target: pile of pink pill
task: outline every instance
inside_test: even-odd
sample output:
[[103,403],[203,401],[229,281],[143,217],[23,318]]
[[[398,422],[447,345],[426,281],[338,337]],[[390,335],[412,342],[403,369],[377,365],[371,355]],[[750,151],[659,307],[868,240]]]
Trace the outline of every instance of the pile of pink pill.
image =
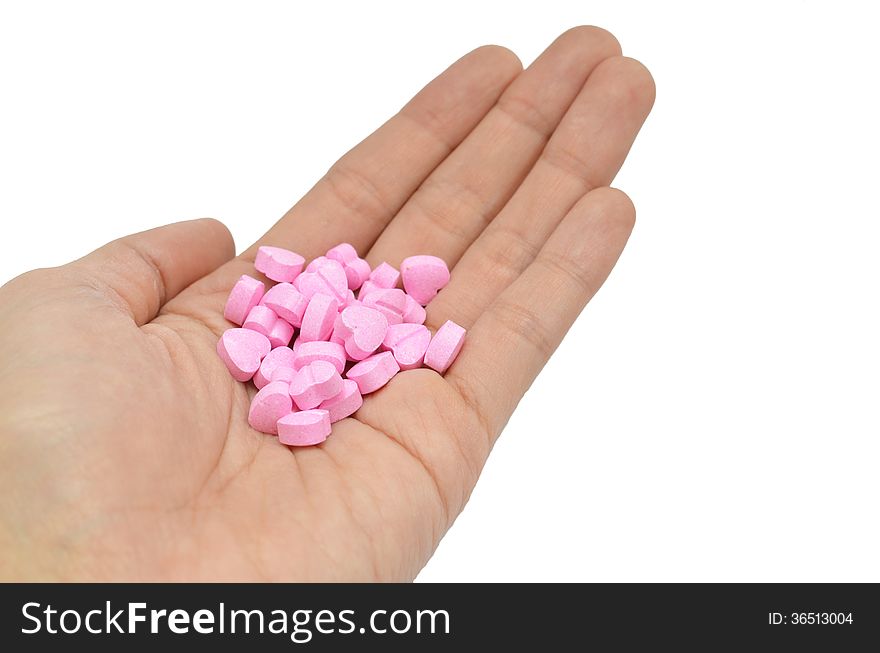
[[285,445],[304,446],[322,443],[331,433],[331,424],[355,413],[363,404],[363,396],[378,390],[400,371],[426,366],[443,374],[456,358],[464,341],[465,329],[449,320],[433,334],[425,325],[425,307],[451,279],[447,264],[438,257],[426,255],[412,256],[403,260],[399,270],[384,262],[373,270],[349,243],[341,243],[307,264],[302,256],[280,247],[259,247],[254,268],[276,284],[267,289],[263,282],[244,274],[231,290],[224,311],[225,318],[241,327],[223,332],[216,349],[233,377],[242,383],[252,380],[258,390],[251,403],[247,421],[256,430],[277,435]]

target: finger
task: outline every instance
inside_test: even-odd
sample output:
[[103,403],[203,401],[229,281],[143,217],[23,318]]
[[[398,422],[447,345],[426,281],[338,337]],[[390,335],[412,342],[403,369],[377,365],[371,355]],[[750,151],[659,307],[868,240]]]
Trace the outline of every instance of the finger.
[[609,184],[622,164],[653,103],[654,85],[650,73],[637,61],[622,57],[614,57],[599,64],[572,105],[529,175],[510,201],[465,254],[454,270],[450,283],[428,307],[428,324],[435,327],[449,318],[467,327],[474,323],[486,308],[526,267],[571,207],[590,189]]
[[596,65],[605,59],[620,54],[620,45],[610,33],[595,27],[578,27],[564,33],[524,72],[510,84],[484,119],[420,186],[381,235],[367,258],[373,266],[385,260],[397,267],[403,257],[416,253],[430,253],[441,257],[452,266],[508,200],[534,163],[552,133]]
[[360,251],[366,251],[384,227],[424,179],[465,137],[495,103],[502,91],[521,70],[521,64],[513,52],[497,46],[484,46],[464,56],[424,88],[396,115],[339,160],[316,185],[243,255],[252,260],[258,246],[263,243],[291,247],[308,258],[322,254],[330,247],[342,241],[350,242]]
[[106,298],[132,318],[139,327],[152,320],[164,304],[188,286],[216,269],[234,256],[235,249],[231,234],[223,224],[214,219],[201,219],[175,223],[124,237],[110,243],[69,265],[76,274],[83,274],[103,292]]
[[472,327],[459,357],[446,376],[478,416],[492,438],[496,437],[523,395],[584,307],[608,276],[624,247],[634,224],[635,210],[628,197],[616,189],[600,188],[585,195],[572,209],[522,275],[497,298]]

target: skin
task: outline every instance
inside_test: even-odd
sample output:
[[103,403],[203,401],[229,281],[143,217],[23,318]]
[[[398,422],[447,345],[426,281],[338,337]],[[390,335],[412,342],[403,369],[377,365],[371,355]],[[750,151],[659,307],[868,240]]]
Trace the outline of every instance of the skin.
[[[410,580],[419,572],[464,506],[495,441],[521,397],[617,261],[634,224],[634,208],[624,193],[609,187],[655,99],[652,77],[640,63],[623,56],[615,37],[596,27],[577,27],[561,35],[526,71],[512,52],[497,46],[480,47],[453,64],[380,128],[348,153],[258,242],[237,257],[229,231],[214,219],[181,222],[123,238],[63,267],[31,271],[0,287],[0,577],[4,579],[217,580]],[[450,318],[470,330],[462,353],[444,377],[424,368],[399,374],[352,417],[335,424],[332,436],[321,446],[296,449],[249,428],[246,418],[253,387],[233,381],[215,352],[218,336],[231,325],[221,317],[226,295],[241,273],[254,274],[252,261],[259,243],[288,247],[311,259],[341,241],[351,242],[374,266],[384,260],[397,267],[407,254],[431,253],[447,260],[453,279],[429,306],[427,324],[433,330]],[[553,297],[553,310],[541,310],[541,298]]]

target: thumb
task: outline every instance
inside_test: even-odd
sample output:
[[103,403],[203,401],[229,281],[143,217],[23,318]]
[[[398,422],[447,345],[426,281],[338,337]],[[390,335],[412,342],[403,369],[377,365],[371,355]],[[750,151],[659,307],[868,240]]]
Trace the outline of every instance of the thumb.
[[74,262],[70,265],[86,275],[91,281],[140,326],[152,320],[164,304],[188,286],[214,270],[234,256],[235,250],[231,234],[221,222],[213,219],[199,219],[171,224],[120,238]]

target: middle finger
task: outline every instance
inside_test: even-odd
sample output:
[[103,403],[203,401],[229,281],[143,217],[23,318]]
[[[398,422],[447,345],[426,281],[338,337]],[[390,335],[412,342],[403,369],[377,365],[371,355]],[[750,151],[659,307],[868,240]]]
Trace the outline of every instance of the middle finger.
[[620,53],[620,46],[611,34],[597,27],[578,27],[565,32],[552,43],[541,56],[506,89],[495,105],[474,130],[420,186],[381,235],[366,257],[373,267],[384,260],[396,266],[408,255],[424,253],[440,256],[452,266],[508,200],[539,156],[544,146],[594,68],[602,61]]

